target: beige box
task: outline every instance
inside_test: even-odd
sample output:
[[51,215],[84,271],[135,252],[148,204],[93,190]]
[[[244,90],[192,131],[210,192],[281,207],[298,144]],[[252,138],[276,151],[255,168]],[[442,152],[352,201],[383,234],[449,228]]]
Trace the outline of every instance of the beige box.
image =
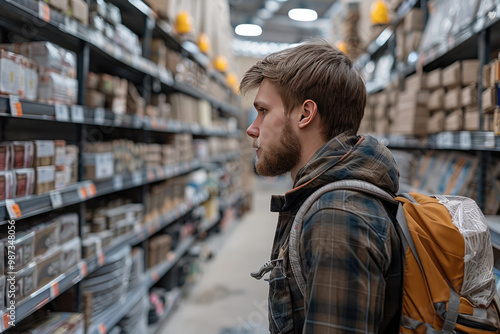
[[88,107],[95,108],[104,108],[106,103],[106,98],[105,94],[98,91],[89,89],[86,93],[86,104]]
[[45,2],[49,4],[51,6],[63,12],[63,13],[67,13],[68,11],[69,4],[68,0],[45,0]]
[[483,79],[482,81],[484,90],[485,89],[491,87],[491,74],[492,68],[491,64],[487,64],[483,66]]
[[175,14],[175,5],[176,1],[170,0],[146,0],[145,2],[157,13],[160,18],[171,20],[172,22]]
[[447,110],[454,110],[461,107],[461,90],[460,86],[455,88],[451,89],[445,94],[445,99],[444,108]]
[[493,130],[495,134],[496,135],[500,135],[500,109],[498,108],[497,107],[494,111],[493,116]]
[[426,74],[425,87],[427,89],[432,89],[441,88],[442,86],[442,70],[440,69],[436,69]]
[[399,110],[397,116],[394,121],[391,127],[391,132],[402,134],[416,135],[418,136],[422,135],[426,135],[427,131],[426,131],[429,114],[428,108],[424,107],[419,107],[415,106],[411,108]]
[[167,66],[167,48],[164,41],[161,39],[154,39],[151,44],[151,60],[157,64],[161,67],[166,68]]
[[479,112],[476,107],[476,109],[475,110],[471,109],[471,110],[466,109],[464,113],[464,130],[469,131],[479,131]]
[[425,75],[424,73],[417,73],[410,76],[405,79],[405,91],[408,92],[412,92],[414,93],[421,90],[422,89],[424,85]]
[[88,5],[86,1],[82,0],[69,0],[69,9],[68,13],[73,17],[85,25],[88,25],[89,14]]
[[419,8],[412,8],[407,14],[404,19],[404,31],[406,32],[423,31],[424,25],[424,12]]
[[405,57],[408,57],[409,54],[414,51],[418,50],[419,47],[422,39],[423,33],[420,31],[414,31],[407,34],[405,44]]
[[100,79],[100,75],[92,72],[89,72],[87,78],[87,88],[88,88],[92,90],[97,90],[99,89]]
[[20,95],[22,97],[24,94],[24,88],[22,84],[22,77],[24,74],[24,69],[22,63],[22,56],[16,54],[2,49],[0,52],[0,93]]
[[469,106],[477,106],[478,100],[478,95],[477,86],[474,84],[468,86],[463,88],[461,94],[461,102],[462,106],[466,107]]
[[55,166],[40,166],[35,169],[36,176],[35,193],[38,194],[46,193],[55,189],[55,172],[56,170]]
[[494,118],[494,113],[490,113],[492,114],[483,114],[484,123],[484,127],[483,130],[486,131],[494,131],[494,124],[493,126]]
[[434,110],[440,110],[444,109],[445,92],[444,88],[433,90],[429,97],[428,101],[427,106],[431,111]]
[[427,130],[428,134],[432,134],[441,132],[444,130],[445,112],[443,111],[437,111],[432,114],[428,120],[427,126]]
[[381,119],[385,119],[387,117],[386,113],[387,109],[385,105],[379,105],[374,109],[375,113],[375,119],[377,120]]
[[445,120],[445,131],[459,131],[463,130],[463,125],[464,113],[462,109],[457,109],[446,115]]
[[42,166],[46,166],[55,165],[56,149],[55,140],[37,140],[33,142],[35,154],[34,165],[35,167]]
[[483,91],[482,96],[482,106],[483,110],[485,113],[492,112],[497,106],[497,91],[496,87],[491,87]]
[[38,88],[38,78],[37,67],[36,63],[29,59],[25,57],[25,68],[24,85],[25,83],[24,92],[25,98],[29,100],[36,100],[37,96]]
[[380,134],[387,134],[389,131],[390,124],[388,119],[380,119],[375,122],[375,133]]
[[461,83],[463,86],[467,86],[473,84],[477,84],[479,80],[479,66],[480,62],[476,59],[471,59],[473,60],[463,60],[461,63]]
[[61,274],[61,266],[62,254],[60,246],[56,246],[51,248],[50,252],[47,253],[42,256],[37,258],[36,262],[37,264],[36,269],[37,267],[37,287],[43,287],[54,279]]
[[15,197],[22,197],[31,195],[34,193],[35,181],[35,170],[32,168],[26,168],[22,169],[14,169],[15,177],[15,190],[16,188]]
[[444,87],[451,88],[461,86],[461,70],[460,61],[458,61],[454,63],[443,69],[442,74],[442,82]]

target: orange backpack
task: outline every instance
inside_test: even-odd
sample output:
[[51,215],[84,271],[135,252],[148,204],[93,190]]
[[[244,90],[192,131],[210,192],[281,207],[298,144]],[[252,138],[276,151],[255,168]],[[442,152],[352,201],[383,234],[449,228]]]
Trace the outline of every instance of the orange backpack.
[[493,252],[488,228],[484,216],[473,200],[465,197],[440,195],[428,196],[416,193],[399,195],[395,199],[388,193],[370,183],[356,180],[345,180],[329,184],[319,189],[306,200],[295,217],[289,238],[289,255],[290,263],[301,293],[305,295],[305,282],[300,263],[299,242],[303,219],[313,203],[324,193],[337,190],[351,190],[366,193],[398,205],[396,228],[401,237],[405,251],[403,286],[402,315],[400,333],[420,333],[424,334],[451,333],[467,333],[476,334],[499,333],[500,312],[495,298],[496,292],[493,268]]

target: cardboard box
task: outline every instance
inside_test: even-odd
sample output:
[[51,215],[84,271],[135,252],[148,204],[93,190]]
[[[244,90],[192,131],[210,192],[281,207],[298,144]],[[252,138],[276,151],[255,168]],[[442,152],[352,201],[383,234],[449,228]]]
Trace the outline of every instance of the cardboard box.
[[[14,285],[15,287],[13,296],[15,298],[10,298],[12,294],[7,293],[6,299],[7,305],[11,305],[11,300],[17,304],[28,296],[32,294],[37,289],[36,266],[36,262],[31,262],[25,267],[21,270],[18,271],[15,277],[15,281]],[[7,284],[10,284],[9,280],[7,280]]]
[[408,33],[410,32],[417,31],[423,31],[424,25],[424,11],[419,8],[412,8],[407,14],[404,18],[404,31]]
[[500,109],[498,108],[497,107],[494,111],[493,116],[493,130],[495,134],[496,135],[500,135]]
[[394,122],[391,126],[391,132],[400,134],[404,134],[420,136],[426,135],[427,133],[426,129],[429,116],[429,110],[425,107],[421,107],[416,106],[406,109],[400,109]]
[[24,96],[24,85],[22,85],[22,76],[24,76],[23,57],[17,54],[1,49],[0,52],[0,93],[18,95],[22,97]]
[[15,181],[16,181],[15,175],[14,171],[0,171],[0,201],[2,201],[6,199],[11,199],[15,197],[16,185]]
[[431,93],[428,100],[427,106],[431,111],[434,110],[440,110],[444,109],[445,103],[445,92],[444,88],[440,88],[433,91]]
[[491,65],[489,64],[487,64],[483,66],[483,79],[482,81],[484,90],[485,89],[491,87],[491,70],[492,72]]
[[84,157],[85,175],[85,179],[90,180],[98,180],[107,179],[112,177],[114,173],[114,154],[111,152],[107,152],[105,153],[85,153],[83,159]]
[[12,144],[12,150],[13,154],[12,163],[12,167],[15,169],[29,168],[33,166],[34,148],[33,142],[23,141],[13,141]]
[[127,99],[124,97],[116,97],[108,99],[107,105],[109,109],[115,114],[118,115],[123,115],[126,113],[127,109]]
[[35,172],[33,168],[26,168],[22,169],[14,169],[15,178],[15,182],[16,188],[15,197],[22,197],[31,195],[34,193],[35,181]]
[[462,109],[457,109],[446,115],[445,122],[445,131],[459,131],[463,130],[463,125],[464,113]]
[[56,170],[55,166],[41,166],[36,168],[36,178],[35,193],[38,194],[46,193],[55,189],[55,172]]
[[74,183],[78,181],[78,147],[74,145],[67,145],[66,148],[65,169],[64,167],[65,175],[65,184],[68,185]]
[[38,72],[37,74],[38,69],[36,63],[28,58],[24,58],[25,69],[24,82],[25,86],[24,87],[24,95],[26,99],[31,100],[36,100],[38,93]]
[[451,88],[461,86],[461,68],[460,61],[458,61],[454,63],[443,69],[442,74],[442,82],[444,87]]
[[34,167],[42,166],[46,166],[55,165],[56,149],[55,140],[36,140],[33,142],[35,152]]
[[483,112],[487,113],[491,112],[496,108],[497,104],[497,88],[494,86],[483,91],[482,96],[482,104]]
[[477,84],[479,80],[479,67],[480,63],[478,59],[474,59],[470,60],[463,60],[461,63],[461,83],[463,86],[467,86],[473,84]]
[[88,25],[89,14],[88,5],[86,1],[82,0],[69,0],[69,15],[73,17],[85,25]]
[[417,73],[410,76],[405,79],[405,91],[409,93],[416,93],[416,92],[421,90],[424,86],[425,78],[425,74],[423,73]]
[[[500,61],[499,59],[495,59],[494,61],[489,64],[490,71],[489,76],[489,85],[492,86],[499,82],[500,82]],[[483,73],[484,75],[484,70]]]
[[460,86],[455,88],[451,89],[445,94],[445,99],[444,108],[447,110],[454,110],[461,107],[461,90]]
[[166,19],[173,23],[174,15],[176,14],[175,11],[176,2],[172,0],[146,0],[145,2],[157,13],[160,18]]
[[62,140],[56,140],[54,141],[55,151],[54,163],[56,167],[56,168],[60,168],[64,169],[66,158],[66,141]]
[[51,6],[59,10],[64,13],[67,13],[69,6],[68,0],[45,0],[45,2],[49,4]]
[[91,90],[97,90],[99,89],[100,79],[100,75],[92,72],[90,72],[88,73],[87,82],[87,88]]
[[445,112],[443,111],[437,111],[433,113],[432,114],[428,121],[427,128],[428,134],[432,134],[441,132],[444,130]]
[[433,90],[434,89],[441,88],[442,86],[442,70],[440,69],[436,69],[426,74],[425,87],[427,89]]
[[494,131],[494,124],[493,126],[494,120],[494,113],[490,113],[492,114],[483,114],[484,124],[483,130],[486,131]]
[[50,223],[38,225],[34,228],[34,256],[40,256],[49,251],[53,247],[59,244],[59,223],[56,221]]
[[470,110],[465,109],[467,110],[464,112],[464,130],[469,131],[479,131],[479,112],[476,107],[475,111],[472,109]]
[[104,108],[106,104],[106,98],[105,94],[98,91],[89,89],[86,94],[86,104],[88,107],[95,108]]
[[461,94],[461,102],[462,106],[466,107],[469,106],[477,106],[478,102],[478,95],[477,86],[474,84],[463,88]]
[[108,74],[100,74],[99,91],[104,94],[108,96],[113,96],[114,89],[114,85],[115,81],[113,76]]
[[54,72],[44,72],[39,75],[39,80],[38,99],[42,102],[68,104],[76,104],[78,87],[76,79],[71,78]]
[[386,114],[387,109],[385,105],[378,105],[375,109],[375,119],[378,120],[382,119],[386,119],[387,115]]
[[414,31],[407,34],[405,44],[405,57],[408,58],[409,54],[413,52],[418,50],[420,46],[423,34],[421,31]]
[[50,252],[46,253],[42,256],[37,258],[36,263],[37,274],[36,275],[37,279],[36,283],[37,287],[41,288],[50,282],[61,274],[61,266],[62,254],[60,246],[56,246],[51,248]]
[[78,264],[81,259],[81,241],[79,237],[76,237],[68,241],[61,245],[62,258],[61,267],[61,272],[63,273]]

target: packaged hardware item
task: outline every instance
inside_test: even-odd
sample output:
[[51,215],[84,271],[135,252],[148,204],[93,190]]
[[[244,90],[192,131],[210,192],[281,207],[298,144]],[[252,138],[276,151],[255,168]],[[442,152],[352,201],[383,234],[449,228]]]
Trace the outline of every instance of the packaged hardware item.
[[59,240],[61,244],[65,243],[65,242],[69,241],[78,236],[78,220],[79,222],[78,214],[74,213],[70,213],[58,217],[57,220],[59,223]]
[[76,57],[75,53],[67,50],[49,42],[29,42],[27,43],[22,43],[19,45],[21,52],[21,54],[35,61],[39,68],[40,73],[44,73],[48,70],[53,70],[57,71],[65,76],[72,78],[76,78]]
[[35,193],[40,194],[48,192],[55,189],[55,172],[56,170],[55,166],[42,166],[36,168],[36,180]]
[[35,62],[28,58],[24,58],[25,69],[24,84],[25,85],[24,90],[24,95],[26,99],[31,100],[36,100],[38,93],[38,70],[37,66]]
[[11,166],[15,169],[22,168],[31,168],[33,165],[34,150],[34,146],[33,142],[23,141],[13,141],[12,144],[12,154],[13,152],[12,161],[13,165]]
[[64,171],[65,173],[65,185],[69,185],[78,181],[78,147],[74,145],[66,145],[66,158]]
[[93,5],[92,10],[98,13],[101,17],[105,18],[107,16],[108,10],[107,8],[108,4],[103,0],[97,0],[93,2]]
[[84,153],[85,179],[94,180],[98,180],[110,178],[114,175],[114,154],[111,152],[107,152],[105,153]]
[[448,114],[445,119],[445,131],[459,131],[463,129],[463,123],[464,113],[462,109],[457,109]]
[[98,236],[89,234],[89,236],[88,237],[83,239],[82,243],[83,257],[85,258],[89,258],[97,255],[101,253],[102,253],[102,247],[101,240]]
[[63,167],[65,166],[66,154],[66,142],[63,140],[55,140],[54,142],[55,150],[54,165],[57,167]]
[[35,152],[34,167],[47,166],[54,165],[55,163],[56,148],[55,147],[55,141],[51,140],[36,140],[32,143],[34,143]]
[[22,169],[14,169],[15,181],[15,197],[22,197],[31,195],[34,193],[35,183],[35,170],[32,168],[26,168]]
[[12,168],[12,162],[13,154],[12,150],[13,148],[10,142],[0,142],[0,171],[4,171],[9,170]]
[[70,0],[69,3],[69,15],[70,15],[85,25],[88,25],[89,14],[87,1],[82,0]]
[[15,329],[16,333],[47,334],[83,334],[85,331],[85,324],[83,315],[78,313],[54,312],[34,321],[24,322],[23,325],[16,325]]
[[9,94],[13,94],[18,95],[22,97],[24,96],[24,87],[22,84],[22,80],[21,76],[24,75],[23,57],[15,53],[0,49],[0,93]]
[[55,174],[54,188],[55,190],[59,190],[63,189],[67,186],[66,181],[66,174],[64,168],[65,167],[56,167]]
[[44,1],[53,7],[65,13],[68,11],[68,0],[46,0]]
[[15,197],[16,183],[15,175],[14,171],[0,171],[0,201],[2,201],[6,199],[11,199]]
[[120,24],[121,22],[121,13],[119,8],[114,5],[110,3],[107,3],[107,8],[106,17],[107,21],[113,24],[114,25]]
[[39,82],[38,97],[40,101],[44,102],[68,104],[76,104],[77,98],[77,83],[76,79],[62,75],[58,73],[47,71],[40,74],[39,77]]
[[61,273],[65,272],[74,266],[78,264],[81,259],[81,238],[77,237],[61,245],[62,258],[61,263]]
[[47,252],[52,248],[59,244],[59,232],[60,230],[59,221],[55,221],[50,223],[37,225],[33,230],[35,234],[34,241],[34,256],[38,256],[42,255]]
[[19,270],[15,276],[15,281],[14,285],[15,287],[14,292],[11,293],[10,286],[10,276],[7,276],[6,283],[7,281],[7,294],[6,299],[7,305],[11,305],[11,301],[15,301],[16,305],[18,303],[35,291],[37,289],[36,270],[36,262],[29,262],[23,269]]
[[90,22],[92,27],[102,33],[104,31],[105,23],[104,19],[97,13],[91,13],[90,18]]
[[34,232],[16,232],[16,237],[14,241],[15,260],[9,259],[8,248],[11,244],[7,244],[7,240],[8,235],[4,234],[1,235],[4,247],[5,273],[10,272],[17,272],[22,268],[26,266],[33,260],[34,256]]
[[47,284],[57,277],[61,274],[61,266],[62,254],[60,246],[55,246],[48,252],[37,258],[36,260],[37,276],[36,274],[37,279],[36,283],[37,287],[41,287]]

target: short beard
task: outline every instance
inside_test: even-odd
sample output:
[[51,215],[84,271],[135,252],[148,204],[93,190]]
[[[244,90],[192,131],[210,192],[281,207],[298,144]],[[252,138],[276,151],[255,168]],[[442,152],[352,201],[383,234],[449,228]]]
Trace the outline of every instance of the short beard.
[[301,149],[301,144],[299,138],[292,130],[290,126],[286,126],[282,131],[278,143],[271,143],[266,149],[256,163],[256,170],[259,175],[264,176],[279,176],[291,171],[300,161]]

